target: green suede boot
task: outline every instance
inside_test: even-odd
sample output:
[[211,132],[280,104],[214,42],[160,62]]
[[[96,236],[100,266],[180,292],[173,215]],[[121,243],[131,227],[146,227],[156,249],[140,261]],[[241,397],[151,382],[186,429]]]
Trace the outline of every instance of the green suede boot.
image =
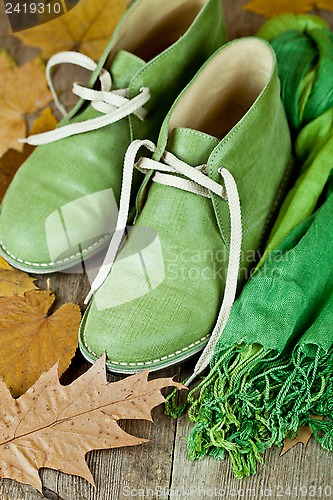
[[129,204],[128,185],[123,186],[117,232],[113,238],[106,260],[92,286],[93,298],[83,318],[79,340],[82,353],[92,363],[106,351],[108,368],[113,372],[130,373],[146,368],[156,370],[179,362],[202,350],[210,338],[199,371],[208,364],[211,352],[227,321],[236,293],[236,288],[241,286],[258,257],[258,251],[280,200],[290,172],[291,144],[288,126],[280,97],[280,89],[274,52],[267,43],[255,38],[245,38],[229,44],[212,56],[177,99],[162,126],[157,148],[149,141],[135,141],[126,153],[124,171],[129,180],[137,152],[142,145],[155,152],[152,160],[140,158],[136,168],[148,172],[138,197],[138,213],[136,221],[113,264],[124,231]]
[[[172,103],[200,67],[226,40],[226,30],[220,0],[136,0],[125,14],[115,31],[98,65],[82,54],[65,52],[52,57],[47,66],[47,77],[57,105],[65,117],[56,130],[28,138],[25,142],[39,146],[19,170],[7,192],[2,204],[0,220],[0,252],[10,264],[25,271],[37,273],[46,273],[69,268],[101,250],[108,243],[115,228],[122,177],[122,163],[126,149],[134,139],[145,138],[156,140],[162,123]],[[93,71],[89,89],[75,83],[72,91],[82,99],[68,115],[55,94],[51,80],[52,67],[60,63],[73,63]],[[133,185],[133,196],[143,180],[142,174],[137,173]]]

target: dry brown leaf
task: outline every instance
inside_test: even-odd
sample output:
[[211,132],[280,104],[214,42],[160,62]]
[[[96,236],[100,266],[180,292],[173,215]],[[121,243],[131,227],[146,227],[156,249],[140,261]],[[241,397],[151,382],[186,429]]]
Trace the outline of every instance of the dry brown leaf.
[[120,428],[116,422],[123,419],[136,419],[152,421],[151,410],[165,401],[160,389],[170,386],[183,387],[171,379],[163,379],[147,380],[148,370],[114,383],[107,383],[105,369],[105,358],[101,358],[94,366],[69,386],[61,386],[57,374],[57,365],[41,376],[34,386],[18,399],[13,399],[4,383],[0,381],[0,419],[2,423],[0,431],[0,478],[7,478],[30,484],[42,492],[42,486],[38,471],[42,467],[55,469],[70,474],[81,476],[94,485],[93,478],[84,457],[90,450],[115,448],[142,444],[148,440],[130,435]]
[[41,374],[47,371],[59,360],[59,374],[63,373],[68,367],[75,353],[78,342],[77,338],[81,315],[79,307],[74,304],[65,304],[50,316],[47,315],[56,297],[48,291],[31,291],[22,296],[0,298],[0,340],[1,346],[0,373],[14,397],[23,393],[36,382]]
[[293,0],[292,2],[289,0],[252,0],[245,5],[245,9],[268,18],[285,13],[302,14],[311,11],[318,2],[314,0]]
[[[310,439],[313,434],[313,432],[310,426],[303,426],[298,429],[296,436],[292,438],[287,437],[284,441],[283,449],[282,450],[280,454],[280,458],[282,456],[299,443],[301,443],[306,447]],[[316,416],[311,415],[311,418],[322,420],[322,417]]]
[[282,456],[299,443],[303,443],[305,447],[308,443],[313,433],[312,429],[308,426],[303,426],[298,429],[297,434],[294,438],[291,439],[287,437],[284,441],[283,449],[282,450],[280,454],[280,458]]
[[[18,143],[18,139],[26,136],[26,117],[45,107],[52,99],[51,93],[49,91],[46,84],[44,63],[39,57],[36,57],[22,66],[16,66],[10,69],[5,69],[5,78],[1,78],[0,83],[0,157],[10,149],[23,152],[23,144]],[[5,59],[0,60],[4,66],[6,64]],[[2,68],[0,65],[0,74],[2,74]]]
[[36,290],[37,288],[34,284],[34,278],[32,278],[27,274],[12,268],[6,261],[0,257],[0,297],[9,297],[21,295],[29,291]]
[[47,23],[41,25],[15,34],[24,44],[40,48],[44,57],[47,59],[54,54],[60,51],[67,50],[76,50],[81,52],[96,60],[101,56],[116,24],[128,5],[128,0],[90,0],[80,0],[79,4],[64,15]]
[[34,149],[31,145],[25,145],[22,153],[11,149],[4,154],[0,159],[0,201],[2,200],[14,176],[18,169],[22,164],[30,155]]

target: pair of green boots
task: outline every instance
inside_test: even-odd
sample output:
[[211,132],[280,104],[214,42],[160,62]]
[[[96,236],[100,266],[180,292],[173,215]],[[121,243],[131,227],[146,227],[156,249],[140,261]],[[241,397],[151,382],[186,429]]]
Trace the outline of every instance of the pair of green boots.
[[[289,173],[291,147],[289,131],[280,97],[280,89],[274,53],[267,43],[257,38],[244,38],[221,47],[227,39],[220,0],[137,0],[131,5],[116,29],[98,65],[85,56],[68,51],[54,56],[47,65],[47,76],[60,111],[66,113],[55,95],[51,82],[52,66],[62,62],[73,62],[93,71],[88,89],[76,83],[72,91],[81,98],[55,131],[30,137],[28,143],[39,146],[17,173],[2,203],[0,221],[1,254],[13,266],[31,273],[48,273],[68,269],[84,261],[86,267],[109,246],[104,262],[92,284],[92,297],[80,327],[79,342],[83,355],[92,363],[106,352],[108,368],[114,372],[131,373],[147,368],[154,370],[180,362],[206,347],[197,367],[198,373],[208,364],[212,350],[227,321],[237,288],[245,281],[282,195]],[[130,220],[132,228],[125,230]]]

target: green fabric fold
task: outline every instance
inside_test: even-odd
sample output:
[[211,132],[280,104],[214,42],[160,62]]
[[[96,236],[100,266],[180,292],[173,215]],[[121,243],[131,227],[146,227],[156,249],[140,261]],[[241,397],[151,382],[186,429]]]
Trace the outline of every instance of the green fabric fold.
[[282,95],[289,122],[294,135],[296,163],[295,176],[280,211],[260,264],[235,303],[227,325],[216,347],[209,373],[188,395],[187,403],[176,411],[170,401],[167,408],[170,414],[181,414],[187,406],[189,417],[195,424],[188,438],[189,457],[193,459],[208,455],[220,460],[229,455],[235,476],[239,478],[255,473],[269,447],[282,444],[285,438],[293,436],[302,425],[310,425],[316,438],[326,450],[333,450],[333,192],[333,36],[325,22],[313,16],[284,15],[267,22],[258,34],[269,40],[276,51],[282,88]]
[[[333,451],[333,287],[333,193],[329,191],[328,197],[317,212],[291,232],[244,288],[232,311],[229,322],[218,343],[212,360],[210,373],[188,397],[189,417],[195,423],[188,440],[190,458],[201,458],[206,455],[222,459],[227,451],[230,457],[235,476],[240,478],[255,473],[257,462],[262,462],[265,450],[273,445],[281,446],[286,436],[295,434],[301,425],[310,425],[326,448]],[[313,415],[325,417],[324,423],[314,419]],[[199,397],[195,397],[199,388]]]
[[[270,41],[276,53],[281,83],[282,97],[289,123],[294,136],[296,165],[294,182],[283,203],[268,240],[267,246],[260,264],[266,259],[270,252],[280,244],[290,231],[312,214],[332,168],[333,138],[333,33],[328,30],[326,23],[314,16],[296,16],[291,14],[275,18],[267,22],[257,34]],[[288,26],[288,31],[283,30]]]

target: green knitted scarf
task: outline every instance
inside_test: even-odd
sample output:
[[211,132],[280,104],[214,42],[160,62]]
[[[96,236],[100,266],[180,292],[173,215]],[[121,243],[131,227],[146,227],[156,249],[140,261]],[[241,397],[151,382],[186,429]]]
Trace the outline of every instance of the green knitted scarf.
[[189,457],[193,459],[209,455],[221,460],[228,453],[236,477],[240,478],[255,473],[258,462],[262,462],[265,450],[273,445],[281,445],[287,436],[292,437],[300,426],[308,425],[313,429],[314,435],[324,448],[333,451],[333,178],[330,172],[333,166],[333,35],[323,21],[316,17],[286,15],[270,20],[260,31],[258,35],[269,40],[276,51],[282,87],[282,95],[295,144],[296,168],[293,187],[287,195],[259,266],[235,303],[228,323],[216,347],[209,374],[188,396],[189,417],[195,424],[188,438]]

